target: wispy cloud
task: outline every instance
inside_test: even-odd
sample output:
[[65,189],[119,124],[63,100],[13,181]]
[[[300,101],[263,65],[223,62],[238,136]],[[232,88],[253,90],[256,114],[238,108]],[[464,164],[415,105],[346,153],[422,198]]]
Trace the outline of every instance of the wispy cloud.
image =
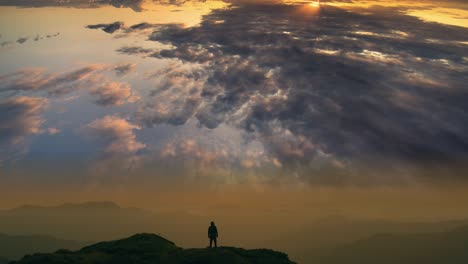
[[0,142],[11,144],[18,144],[24,141],[27,136],[41,133],[44,120],[41,115],[48,103],[46,98],[20,96],[0,101]]
[[2,84],[0,84],[0,90],[7,91],[46,91],[50,94],[65,94],[77,89],[87,81],[93,82],[92,76],[96,76],[101,71],[105,70],[110,66],[102,64],[91,64],[75,70],[61,73],[50,73],[41,68],[31,68],[21,69],[13,73],[1,76],[0,77]]
[[31,36],[25,36],[19,37],[15,40],[17,41],[4,41],[0,42],[0,47],[9,46],[13,44],[15,42],[21,45],[27,42],[31,39],[36,42],[45,39],[53,38],[59,36],[60,34],[60,32],[56,32],[58,33],[43,35],[38,34]]
[[124,162],[124,167],[130,166],[139,159],[138,152],[144,149],[146,145],[138,141],[134,132],[134,130],[138,130],[141,128],[137,125],[132,123],[126,119],[115,115],[109,115],[95,120],[87,125],[84,129],[85,133],[104,147],[102,152],[104,160],[120,160]]
[[87,90],[93,95],[97,97],[96,103],[103,106],[112,105],[120,105],[137,101],[139,98],[131,88],[129,84],[113,81],[106,77],[105,72],[114,71],[119,78],[135,71],[136,65],[129,63],[115,65],[103,64],[90,64],[74,70],[60,73],[51,73],[41,68],[34,68],[22,69],[7,75],[0,76],[0,91],[17,93],[21,91],[24,92],[46,92],[50,95],[55,96],[62,96],[80,90]]
[[26,143],[29,136],[36,135],[42,133],[43,129],[42,127],[45,122],[44,118],[41,115],[48,105],[48,100],[44,98],[20,96],[17,97],[0,100],[0,165],[6,160],[14,159],[15,155],[24,153],[27,149],[27,145]]
[[96,103],[100,105],[106,106],[115,105],[121,105],[127,103],[132,103],[138,101],[140,98],[132,92],[133,91],[128,83],[110,82],[105,83],[95,87],[90,90],[90,93],[97,97]]

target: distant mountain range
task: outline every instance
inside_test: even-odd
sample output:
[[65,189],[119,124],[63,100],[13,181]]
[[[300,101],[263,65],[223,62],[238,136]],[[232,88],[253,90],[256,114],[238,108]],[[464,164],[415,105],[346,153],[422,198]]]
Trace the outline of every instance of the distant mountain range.
[[[112,202],[67,203],[56,206],[47,206],[26,205],[15,208],[0,211],[0,233],[20,235],[45,234],[50,236],[84,242],[109,240],[129,236],[136,233],[153,232],[172,238],[177,242],[183,242],[187,245],[195,245],[205,233],[205,228],[209,223],[210,219],[199,217],[182,212],[172,213],[157,213],[137,208],[124,208]],[[198,228],[189,228],[197,225]],[[185,227],[184,231],[179,227]]]
[[77,251],[61,250],[51,254],[37,254],[25,256],[22,260],[13,263],[22,264],[65,264],[69,263],[78,264],[125,264],[129,263],[140,264],[151,264],[155,263],[162,264],[221,264],[259,264],[263,263],[268,264],[295,264],[288,259],[286,254],[265,249],[246,250],[241,248],[225,247],[206,249],[183,249],[178,247],[172,242],[154,234],[137,234],[125,239],[107,242],[103,242],[89,246]]
[[29,205],[25,205],[11,209],[10,211],[33,210],[42,210],[46,209],[51,210],[71,210],[84,209],[88,210],[92,209],[105,210],[117,210],[122,208],[114,202],[106,201],[90,201],[92,202],[76,203],[65,203],[60,205],[54,206],[47,206]]
[[328,255],[321,258],[317,258],[314,263],[329,264],[342,264],[346,263],[351,264],[355,263],[364,264],[373,264],[377,263],[382,264],[417,264],[421,263],[428,264],[464,264],[468,263],[468,225],[448,232],[409,234],[385,234],[375,235],[369,238],[360,240],[350,244],[333,249]]
[[10,260],[4,257],[0,256],[0,264],[7,264],[11,261]]
[[65,248],[68,249],[77,249],[81,248],[85,244],[77,242],[68,240],[58,239],[50,236],[38,235],[23,236],[13,235],[0,234],[0,263],[2,263],[2,257],[5,263],[7,259],[11,260],[15,260],[19,259],[25,255],[38,252],[53,252],[59,249]]

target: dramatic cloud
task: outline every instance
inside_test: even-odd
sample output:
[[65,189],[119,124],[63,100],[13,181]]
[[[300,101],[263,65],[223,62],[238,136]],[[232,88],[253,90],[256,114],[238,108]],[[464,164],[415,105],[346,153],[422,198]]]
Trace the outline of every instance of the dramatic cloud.
[[212,166],[221,165],[221,163],[227,163],[231,154],[227,149],[221,149],[209,148],[201,146],[200,143],[192,139],[177,139],[167,143],[163,147],[160,152],[160,156],[165,159],[175,159],[178,163],[182,160],[186,159],[187,160],[199,162],[203,165],[210,165]]
[[106,116],[90,123],[84,128],[87,135],[101,143],[104,147],[103,152],[103,156],[104,160],[120,160],[125,162],[124,167],[130,166],[139,159],[138,152],[144,149],[147,146],[137,140],[134,131],[140,129],[140,127],[123,118],[116,116]]
[[[468,157],[468,112],[466,84],[468,80],[468,29],[424,21],[409,15],[406,7],[390,7],[380,6],[341,8],[334,3],[352,1],[329,1],[321,6],[313,3],[283,4],[271,1],[267,4],[249,0],[232,2],[229,7],[212,11],[195,26],[141,23],[129,26],[119,22],[87,26],[119,35],[119,43],[123,43],[121,37],[147,36],[149,41],[159,42],[151,46],[129,41],[116,51],[126,55],[153,57],[157,65],[151,67],[145,62],[145,80],[139,80],[127,75],[135,71],[135,64],[105,65],[72,69],[58,74],[39,69],[26,69],[0,77],[0,92],[11,95],[45,92],[51,95],[62,95],[78,89],[88,91],[95,103],[104,106],[137,103],[117,110],[134,112],[121,113],[124,118],[109,115],[86,126],[89,134],[103,142],[105,158],[133,160],[153,155],[162,163],[173,160],[175,165],[194,162],[205,168],[216,167],[225,170],[237,168],[253,171],[266,168],[279,171],[281,175],[312,182],[340,181],[351,175],[355,176],[373,166],[386,170],[367,173],[379,177],[410,174],[431,163],[444,168],[448,162],[465,161]],[[136,129],[167,124],[180,127],[163,126],[155,128],[156,134],[163,130],[180,131],[188,128],[213,133],[225,125],[239,131],[242,136],[234,141],[239,147],[226,147],[223,141],[200,140],[193,132],[169,142],[157,136],[150,149],[136,139]],[[143,94],[139,100],[132,89],[136,84],[151,88],[137,90]],[[109,76],[127,78],[133,85],[112,80]],[[247,151],[242,148],[255,141],[261,147]],[[330,180],[316,180],[320,175],[328,175]],[[183,4],[185,1],[168,1],[172,4]],[[112,129],[114,124],[127,129]],[[115,111],[110,107],[99,111]],[[146,136],[147,129],[140,134]]]
[[209,169],[213,169],[214,167],[223,168],[244,168],[248,169],[253,168],[262,168],[266,166],[280,166],[277,162],[273,160],[261,149],[256,149],[251,147],[242,149],[235,145],[224,142],[219,142],[219,139],[203,140],[192,138],[185,138],[175,137],[164,145],[160,151],[160,158],[166,161],[175,160],[176,164],[182,165],[182,163],[189,164],[193,166],[206,167]]
[[140,120],[149,126],[155,123],[160,123],[164,122],[175,125],[180,125],[185,123],[192,117],[199,107],[202,101],[200,94],[207,77],[205,73],[199,66],[195,65],[185,66],[178,63],[173,63],[162,70],[151,75],[147,78],[156,78],[158,89],[152,91],[149,97],[138,114]]
[[468,158],[468,115],[467,94],[468,46],[462,43],[468,41],[468,29],[427,22],[400,13],[398,9],[384,8],[369,9],[364,13],[351,12],[330,6],[320,7],[309,6],[279,5],[244,5],[215,11],[204,17],[199,26],[187,28],[179,25],[162,26],[151,35],[151,39],[174,47],[156,52],[153,57],[176,59],[184,62],[184,68],[174,67],[154,74],[158,84],[138,116],[145,125],[164,123],[180,125],[195,117],[204,127],[215,128],[224,123],[235,125],[261,142],[283,167],[312,169],[323,166],[341,170],[347,165],[367,161],[417,163],[422,162],[462,160]]
[[170,175],[179,175],[175,177],[182,177],[186,180],[192,180],[206,182],[231,183],[250,182],[268,182],[273,180],[275,171],[283,165],[278,160],[270,156],[257,142],[246,144],[242,144],[242,139],[238,138],[238,134],[227,127],[223,126],[223,128],[208,132],[204,129],[196,133],[189,136],[183,135],[175,135],[160,148],[156,156],[148,157],[145,159],[152,164],[158,164],[158,167]]
[[131,103],[135,102],[140,99],[140,98],[133,93],[131,88],[129,84],[125,83],[111,82],[106,82],[104,84],[91,89],[90,93],[97,96],[98,98],[96,101],[97,104],[105,106],[116,105],[121,105],[127,103]]

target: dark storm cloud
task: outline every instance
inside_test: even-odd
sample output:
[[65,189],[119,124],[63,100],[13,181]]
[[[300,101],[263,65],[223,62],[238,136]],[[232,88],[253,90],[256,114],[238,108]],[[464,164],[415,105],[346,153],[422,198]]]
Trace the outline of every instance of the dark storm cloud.
[[0,43],[0,45],[1,47],[9,45],[13,43],[14,42],[8,41],[4,41]]
[[[143,22],[141,23],[135,24],[125,28],[124,33],[137,33],[146,37],[147,31],[151,31],[160,27],[162,25],[160,24],[153,24],[145,22]],[[121,35],[124,36],[126,35]]]
[[[21,37],[17,38],[16,43],[20,44],[24,44],[26,42],[30,39],[31,39],[34,41],[38,41],[42,40],[46,38],[51,38],[59,36],[61,34],[58,32],[54,34],[49,34],[44,36],[39,34],[37,34],[34,36],[29,36]],[[0,42],[0,47],[6,46],[14,43],[12,42],[14,41],[2,41],[4,42]]]
[[136,24],[129,27],[129,29],[134,30],[142,30],[154,27],[154,25],[153,24],[149,24],[149,23],[144,22],[142,23]]
[[123,30],[123,33],[127,33],[144,31],[150,29],[158,28],[162,25],[158,24],[152,24],[144,22],[142,23],[131,25],[133,26],[126,27],[123,22],[117,21],[116,22],[105,24],[101,24],[87,25],[86,28],[93,29],[101,29],[106,32],[110,34],[112,34],[117,31],[119,30]]
[[153,0],[153,2],[163,5],[172,5],[179,6],[183,5],[187,3],[203,3],[207,1],[205,0]]
[[[188,65],[204,65],[192,72],[203,72],[202,78],[197,74],[170,72],[158,75],[164,89],[158,88],[151,107],[144,107],[139,114],[146,125],[161,123],[183,124],[191,117],[197,118],[201,125],[214,129],[222,123],[234,124],[262,141],[267,149],[286,166],[312,166],[323,161],[325,167],[342,168],[349,162],[370,159],[409,162],[447,161],[468,158],[468,91],[466,87],[468,80],[468,45],[461,43],[468,41],[468,29],[427,22],[401,14],[398,10],[386,8],[373,9],[371,13],[361,14],[327,6],[318,10],[308,6],[274,5],[243,5],[228,9],[217,10],[204,17],[199,26],[186,28],[178,25],[163,26],[151,35],[150,39],[175,47],[156,52],[153,57],[177,59]],[[182,84],[190,84],[193,89],[171,96],[159,95],[172,90],[179,91],[182,77]]]
[[103,1],[104,3],[108,2],[108,4],[118,8],[130,8],[135,11],[138,12],[144,11],[144,9],[142,7],[144,0],[106,0],[108,1]]
[[60,35],[60,32],[58,32],[54,34],[49,34],[44,37],[46,38],[51,38],[56,37]]
[[113,69],[116,74],[116,75],[120,76],[124,76],[133,72],[136,70],[136,64],[132,63],[125,63],[127,64],[122,64],[116,65]]
[[94,1],[84,0],[70,0],[66,1],[56,0],[36,0],[32,1],[28,0],[0,0],[0,6],[8,6],[31,7],[63,7],[86,8],[95,8],[103,6],[110,5],[119,8],[130,8],[135,11],[139,12],[143,11],[142,6],[143,0],[98,0]]
[[88,28],[91,29],[101,29],[105,32],[111,34],[120,29],[124,26],[124,23],[122,22],[113,22],[115,23],[105,24],[99,24],[85,26]]
[[125,46],[120,48],[116,51],[122,54],[130,55],[134,55],[147,54],[153,52],[153,50],[137,46]]
[[158,80],[158,89],[153,90],[149,95],[151,99],[146,101],[142,107],[146,110],[138,113],[139,119],[148,126],[150,126],[155,123],[167,123],[175,125],[181,125],[185,123],[192,117],[199,107],[202,102],[200,94],[206,81],[206,72],[198,66],[188,66],[177,63],[172,63],[163,69],[146,77]]
[[16,42],[20,44],[22,44],[26,42],[29,38],[30,37],[22,37],[18,38]]

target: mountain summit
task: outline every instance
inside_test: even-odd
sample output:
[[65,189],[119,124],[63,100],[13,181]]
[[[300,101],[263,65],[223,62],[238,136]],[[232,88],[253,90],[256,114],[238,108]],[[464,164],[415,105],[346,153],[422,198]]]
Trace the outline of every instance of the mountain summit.
[[78,251],[60,250],[49,254],[37,253],[33,255],[27,255],[20,260],[12,263],[21,264],[65,264],[69,263],[78,264],[82,263],[91,264],[104,264],[108,263],[117,264],[122,263],[144,264],[149,263],[172,264],[183,264],[194,263],[213,264],[217,263],[230,264],[294,264],[286,254],[266,249],[259,249],[247,250],[239,248],[227,247],[196,249],[183,249],[176,246],[173,242],[154,234],[143,233],[134,235],[124,239],[99,243],[85,247]]

